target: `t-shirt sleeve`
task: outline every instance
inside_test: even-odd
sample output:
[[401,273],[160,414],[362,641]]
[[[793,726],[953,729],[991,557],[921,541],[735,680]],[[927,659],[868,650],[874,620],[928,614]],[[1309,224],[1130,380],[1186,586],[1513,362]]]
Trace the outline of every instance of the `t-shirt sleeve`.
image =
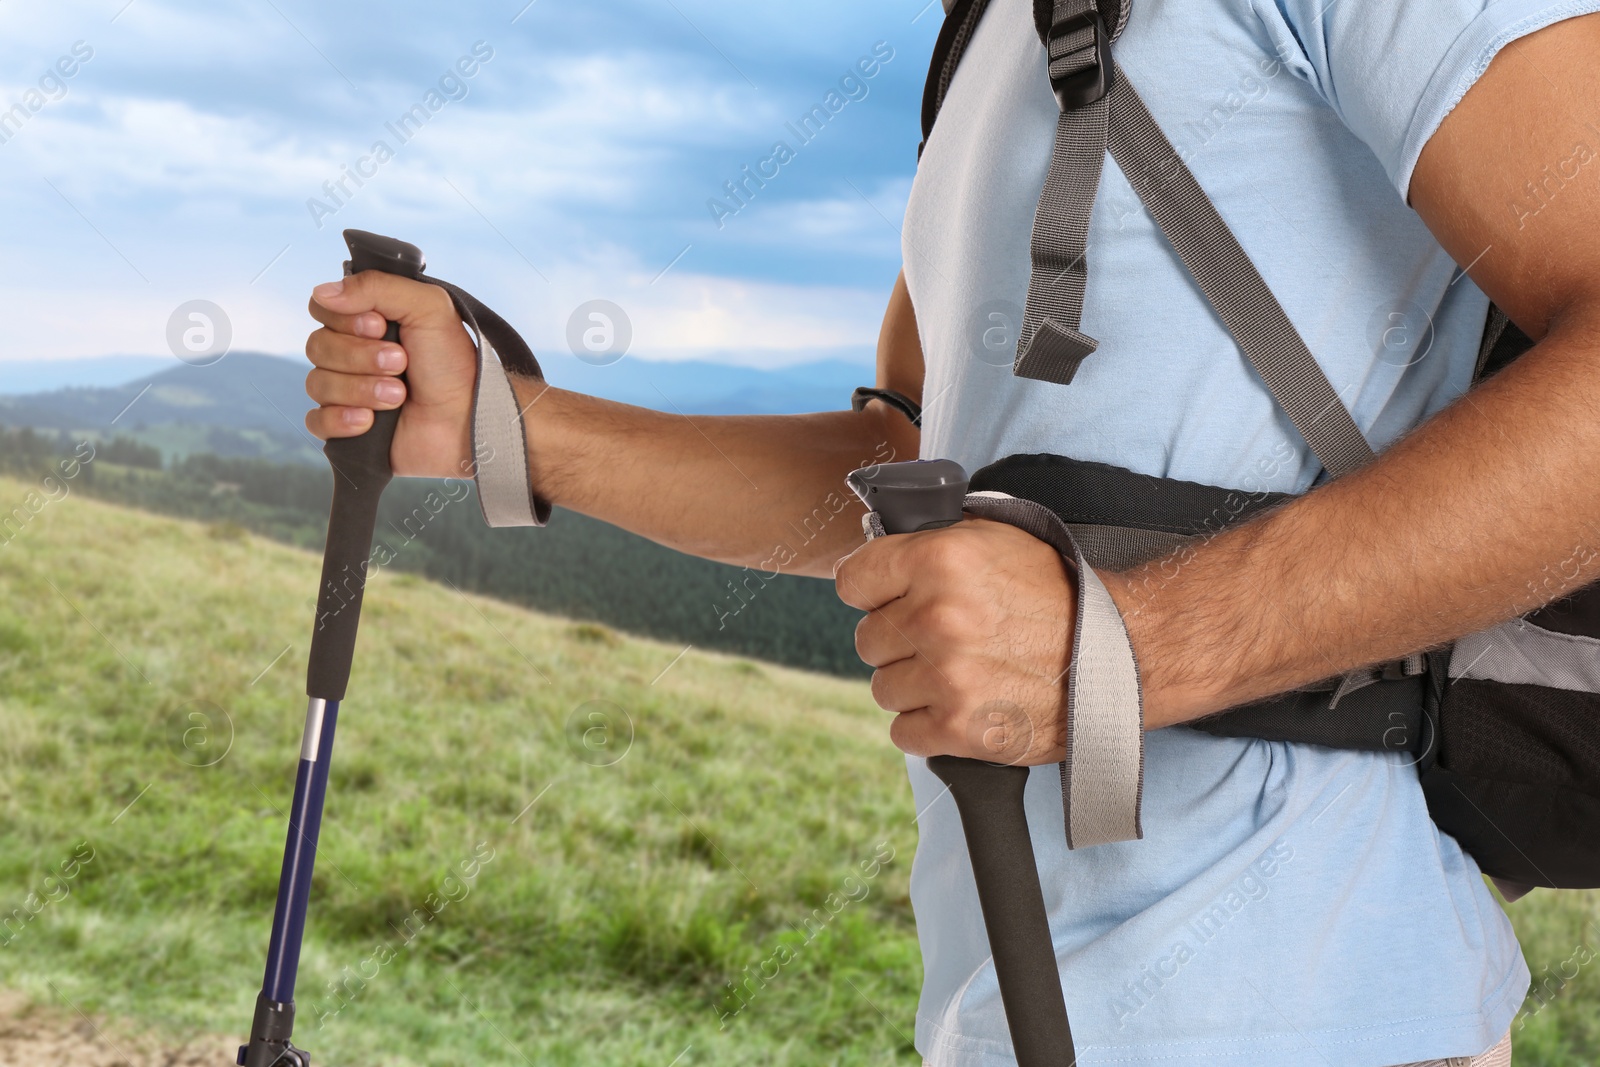
[[1252,0],[1280,57],[1291,70],[1314,85],[1351,131],[1372,149],[1403,199],[1407,196],[1410,178],[1423,146],[1500,50],[1514,40],[1565,19],[1600,11],[1598,0]]

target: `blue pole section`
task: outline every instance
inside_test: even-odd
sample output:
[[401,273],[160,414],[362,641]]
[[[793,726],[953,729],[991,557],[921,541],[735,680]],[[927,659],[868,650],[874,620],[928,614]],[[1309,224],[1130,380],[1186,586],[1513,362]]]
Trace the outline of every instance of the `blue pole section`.
[[308,704],[307,719],[293,798],[262,993],[269,1000],[285,1004],[292,1003],[303,936],[339,703],[312,698]]

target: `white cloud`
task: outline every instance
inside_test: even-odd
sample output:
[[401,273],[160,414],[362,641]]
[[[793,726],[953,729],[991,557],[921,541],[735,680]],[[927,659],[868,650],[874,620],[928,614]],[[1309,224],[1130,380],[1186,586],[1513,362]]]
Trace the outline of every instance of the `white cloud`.
[[[713,55],[681,52],[638,36],[630,50],[558,51],[525,26],[491,38],[496,57],[408,143],[399,146],[387,128],[478,35],[471,27],[422,26],[445,18],[432,5],[401,9],[388,30],[405,62],[389,62],[384,34],[354,40],[338,27],[348,15],[285,3],[284,10],[361,86],[353,90],[270,8],[139,0],[113,25],[99,8],[75,3],[0,8],[0,54],[13,98],[78,37],[90,39],[97,55],[54,101],[0,148],[0,193],[8,202],[8,261],[0,262],[0,313],[7,321],[0,360],[165,351],[165,319],[179,303],[199,296],[219,303],[234,319],[234,347],[292,353],[304,344],[306,290],[336,273],[344,225],[382,230],[423,243],[443,275],[464,283],[523,327],[536,348],[564,348],[566,318],[579,303],[597,296],[615,300],[633,317],[636,355],[679,359],[714,352],[743,362],[789,363],[813,350],[873,345],[887,287],[786,282],[785,251],[807,254],[812,274],[819,255],[838,254],[841,276],[858,279],[860,261],[894,262],[899,222],[906,184],[856,176],[878,211],[852,193],[795,203],[778,187],[718,234],[705,212],[707,160],[745,161],[779,136],[794,99],[752,89]],[[319,231],[305,205],[382,138],[398,152]],[[677,266],[656,279],[682,240],[697,242]],[[291,250],[257,282],[252,279],[287,245]],[[755,262],[764,279],[733,276]],[[507,240],[549,280],[541,282]]]
[[[872,348],[887,294],[862,288],[793,285],[695,273],[679,266],[651,285],[649,273],[606,268],[594,261],[549,265],[550,284],[538,282],[515,257],[494,253],[440,266],[440,273],[467,286],[508,318],[537,351],[566,351],[566,321],[578,305],[599,297],[622,306],[633,326],[632,352],[644,359],[693,359],[714,352],[725,361],[772,366],[806,360],[814,350],[854,346]],[[199,296],[220,304],[231,319],[234,349],[298,353],[314,324],[304,312],[310,284],[337,274],[332,260],[325,271],[312,275],[284,270],[284,285],[214,284],[106,284],[6,286],[0,293],[0,314],[9,323],[2,359],[68,358],[112,353],[165,354],[167,321],[175,307]]]

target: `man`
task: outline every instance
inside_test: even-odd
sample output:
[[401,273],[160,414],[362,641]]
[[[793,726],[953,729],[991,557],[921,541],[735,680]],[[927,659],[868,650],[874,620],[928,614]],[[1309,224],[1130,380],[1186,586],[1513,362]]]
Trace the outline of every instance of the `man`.
[[[1600,0],[1335,0],[1137,0],[1116,57],[1284,305],[1375,449],[1377,461],[1206,542],[1181,567],[1101,575],[1123,612],[1140,667],[1147,738],[1142,840],[1067,851],[1055,772],[1035,772],[1028,789],[1029,818],[1081,1064],[1378,1067],[1444,1059],[1502,1065],[1529,976],[1504,914],[1459,846],[1435,830],[1405,757],[1205,735],[1177,724],[1491,626],[1600,576],[1600,553],[1572,551],[1595,540],[1600,498],[1600,125]],[[521,381],[533,482],[545,497],[687,552],[755,566],[859,464],[895,458],[950,456],[972,469],[1011,453],[1050,452],[1243,490],[1307,491],[1320,468],[1224,331],[1114,164],[1108,162],[1092,218],[1084,331],[1102,342],[1068,387],[1017,378],[978,343],[988,306],[1021,306],[1029,281],[1028,237],[1057,114],[1026,0],[993,0],[971,41],[920,163],[904,227],[904,271],[890,298],[878,347],[878,384],[922,400],[923,433],[881,400],[856,413],[682,419]],[[1012,527],[982,521],[860,545],[854,516],[841,516],[786,569],[836,579],[845,602],[869,611],[856,640],[909,768],[921,814],[912,888],[926,972],[916,1046],[935,1065],[1008,1063],[1011,1052],[955,808],[919,757],[981,754],[967,725],[979,706],[1003,698],[1027,712],[1036,741],[1025,762],[1044,766],[1061,758],[1062,676],[1070,658],[1075,589],[1055,551]],[[391,457],[402,475],[458,476],[467,458],[473,351],[446,296],[435,287],[370,273],[315,290],[309,428],[323,438],[363,432],[373,409],[405,402]],[[1467,394],[1488,295],[1538,346]],[[380,341],[384,317],[401,322],[401,346]],[[1558,560],[1568,586],[1549,587]]]

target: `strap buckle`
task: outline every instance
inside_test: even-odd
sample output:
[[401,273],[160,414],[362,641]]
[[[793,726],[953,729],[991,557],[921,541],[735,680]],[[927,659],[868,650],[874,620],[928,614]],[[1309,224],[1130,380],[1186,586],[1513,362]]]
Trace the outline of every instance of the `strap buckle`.
[[1089,10],[1051,24],[1046,40],[1047,53],[1051,42],[1085,28],[1092,29],[1095,60],[1092,65],[1064,75],[1050,77],[1051,86],[1061,112],[1068,112],[1085,107],[1101,99],[1112,88],[1113,68],[1110,47],[1110,38],[1102,18],[1097,10]]

